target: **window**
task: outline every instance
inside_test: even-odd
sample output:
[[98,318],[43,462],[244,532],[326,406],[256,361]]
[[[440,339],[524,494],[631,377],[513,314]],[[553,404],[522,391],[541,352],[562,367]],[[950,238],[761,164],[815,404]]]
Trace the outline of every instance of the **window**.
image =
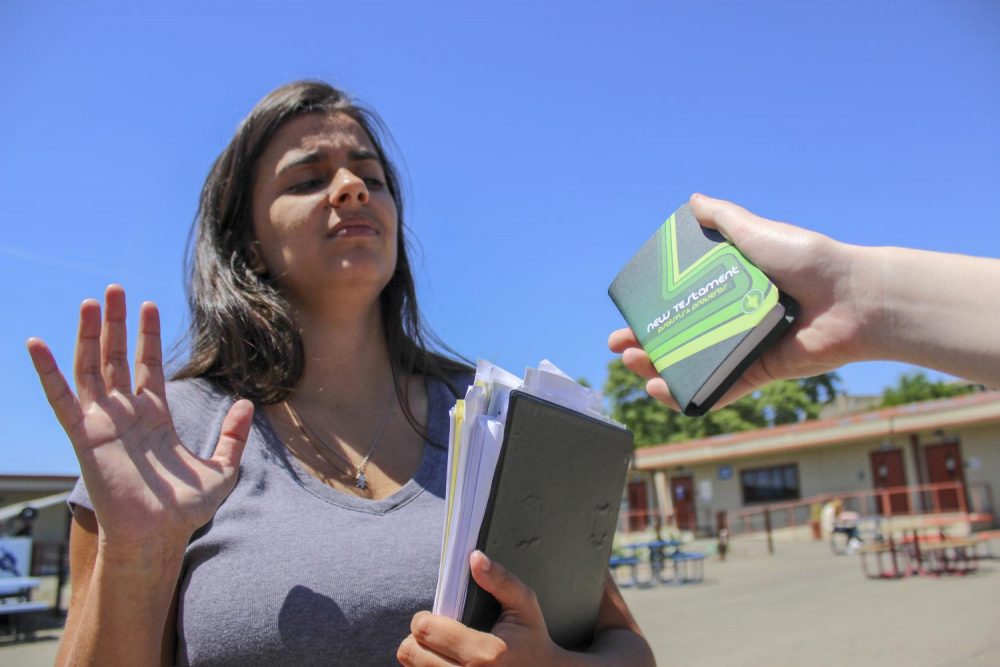
[[798,470],[797,463],[778,466],[746,470],[741,471],[741,484],[744,504],[800,499],[800,492]]

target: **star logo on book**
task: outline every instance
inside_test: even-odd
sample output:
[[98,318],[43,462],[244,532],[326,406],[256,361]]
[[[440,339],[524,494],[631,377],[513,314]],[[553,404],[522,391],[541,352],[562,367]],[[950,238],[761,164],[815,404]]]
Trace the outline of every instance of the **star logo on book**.
[[741,303],[741,307],[744,313],[751,313],[757,310],[762,305],[763,295],[760,290],[754,289],[747,293],[743,298]]

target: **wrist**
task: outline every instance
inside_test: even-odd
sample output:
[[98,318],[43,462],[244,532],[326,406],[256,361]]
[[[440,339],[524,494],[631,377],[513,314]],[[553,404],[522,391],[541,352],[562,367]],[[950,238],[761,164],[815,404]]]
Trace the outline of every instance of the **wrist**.
[[134,541],[108,540],[103,537],[98,544],[97,561],[114,568],[116,572],[137,574],[154,573],[158,575],[175,570],[179,573],[187,545],[187,541],[173,540],[156,540]]
[[[108,603],[123,604],[133,610],[126,616],[138,618],[148,616],[153,628],[162,628],[162,622],[171,603],[182,570],[184,546],[151,544],[141,547],[131,544],[105,543],[99,545],[92,578],[92,588]],[[119,598],[123,594],[127,597],[127,601]]]
[[891,358],[893,345],[892,336],[896,315],[893,310],[894,302],[892,295],[892,256],[895,249],[890,247],[870,247],[841,244],[844,251],[850,258],[846,264],[849,268],[851,289],[847,298],[852,307],[855,323],[854,344],[850,359],[844,359],[843,363],[866,360]]
[[63,664],[159,664],[165,631],[171,622],[170,612],[180,576],[184,550],[173,545],[125,543],[101,540],[98,545],[93,567],[78,614],[80,620],[63,653]]

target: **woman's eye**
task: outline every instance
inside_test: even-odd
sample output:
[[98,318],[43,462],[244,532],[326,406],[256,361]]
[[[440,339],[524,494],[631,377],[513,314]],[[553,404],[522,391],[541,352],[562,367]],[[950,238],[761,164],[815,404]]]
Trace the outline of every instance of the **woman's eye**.
[[373,177],[365,177],[363,180],[365,184],[369,189],[374,188],[379,188],[384,187],[385,183],[381,179]]
[[319,187],[323,184],[323,180],[316,178],[301,181],[290,186],[287,190],[288,192],[295,193],[307,192],[315,189]]

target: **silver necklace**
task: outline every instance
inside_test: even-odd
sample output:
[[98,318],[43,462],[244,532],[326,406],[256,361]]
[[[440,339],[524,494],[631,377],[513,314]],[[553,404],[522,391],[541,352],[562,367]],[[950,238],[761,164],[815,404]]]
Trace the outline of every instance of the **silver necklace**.
[[[368,490],[368,485],[365,470],[381,438],[392,412],[391,406],[393,393],[387,402],[383,417],[361,462],[355,465],[351,460],[324,441],[313,428],[309,426],[287,400],[282,401],[290,417],[295,425],[321,458],[340,472],[354,479],[356,487],[362,490]],[[349,471],[344,469],[327,458],[316,443],[348,464],[353,470]]]

